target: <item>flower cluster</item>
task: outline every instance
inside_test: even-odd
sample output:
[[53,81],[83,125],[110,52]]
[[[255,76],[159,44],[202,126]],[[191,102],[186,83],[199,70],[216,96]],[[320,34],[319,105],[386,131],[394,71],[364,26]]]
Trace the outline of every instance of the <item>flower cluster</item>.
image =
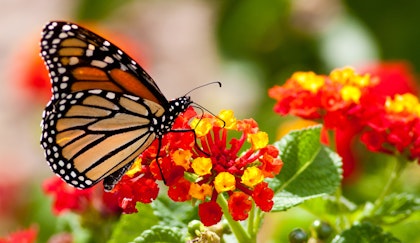
[[[279,158],[279,152],[274,146],[268,145],[268,135],[260,131],[255,121],[251,119],[243,120],[236,120],[231,110],[222,111],[218,117],[206,116],[197,116],[196,112],[191,108],[176,120],[173,131],[164,137],[161,144],[161,150],[157,152],[157,143],[152,144],[139,158],[129,171],[116,186],[112,192],[119,196],[120,205],[124,204],[124,212],[133,212],[137,201],[147,203],[156,198],[158,191],[156,180],[164,180],[168,187],[168,196],[174,201],[180,202],[190,200],[200,203],[198,209],[201,221],[207,226],[215,224],[220,221],[223,213],[221,208],[217,201],[218,196],[227,196],[229,212],[234,220],[243,220],[247,218],[254,202],[262,211],[270,211],[273,205],[272,200],[274,193],[263,180],[268,177],[273,177],[280,172],[283,163]],[[237,136],[229,140],[228,138],[236,134]],[[159,153],[158,161],[156,161],[157,153]]]
[[353,117],[357,117],[360,109],[361,98],[367,93],[369,93],[370,88],[377,84],[377,79],[371,79],[369,75],[359,75],[351,68],[344,68],[332,71],[328,76],[318,75],[313,72],[295,72],[292,76],[283,86],[275,86],[269,90],[269,96],[277,101],[274,110],[281,115],[292,114],[307,119],[312,119],[316,120],[323,119],[326,127],[331,128],[343,127],[353,123]]
[[16,243],[20,242],[25,243],[29,243],[36,242],[37,237],[38,233],[38,229],[35,226],[31,226],[30,228],[12,233],[5,237],[0,237],[0,243]]
[[388,96],[383,106],[378,107],[376,114],[367,124],[368,129],[362,135],[361,139],[371,151],[376,151],[393,154],[400,154],[412,160],[420,158],[420,106],[418,98],[411,94],[396,95],[393,97],[389,97]]
[[361,134],[361,140],[369,150],[401,155],[411,160],[420,158],[420,125],[419,121],[420,113],[420,106],[417,97],[409,93],[387,96],[375,90],[376,86],[381,86],[382,79],[378,76],[372,76],[368,74],[360,75],[350,68],[345,68],[332,71],[329,76],[323,76],[310,72],[297,72],[282,86],[275,86],[269,90],[269,96],[277,100],[274,110],[281,115],[292,114],[307,119],[322,120],[327,129],[335,129],[338,135],[343,130],[350,130],[356,134]]

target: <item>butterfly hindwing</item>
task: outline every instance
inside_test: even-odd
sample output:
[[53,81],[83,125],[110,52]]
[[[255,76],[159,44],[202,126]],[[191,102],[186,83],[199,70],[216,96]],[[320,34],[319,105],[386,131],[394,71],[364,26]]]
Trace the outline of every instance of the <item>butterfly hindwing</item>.
[[151,123],[153,119],[159,118],[165,112],[159,104],[133,96],[100,90],[89,90],[69,94],[61,99],[54,105],[53,110],[46,115],[43,122],[43,134],[41,140],[41,144],[45,150],[47,160],[54,172],[64,179],[67,183],[80,188],[87,188],[108,176],[121,177],[137,156],[147,148],[155,138]]
[[75,24],[64,22],[50,22],[44,27],[41,43],[41,54],[49,70],[52,83],[53,99],[58,100],[70,93],[94,88],[120,93],[129,94],[156,102],[164,107],[168,106],[168,102],[152,78],[131,58],[120,49],[110,42],[88,30]]

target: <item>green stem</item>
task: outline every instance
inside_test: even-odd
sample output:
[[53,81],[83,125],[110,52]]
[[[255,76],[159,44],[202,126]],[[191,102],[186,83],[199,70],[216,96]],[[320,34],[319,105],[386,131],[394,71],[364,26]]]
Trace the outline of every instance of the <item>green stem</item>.
[[345,206],[343,205],[342,198],[342,190],[341,186],[336,190],[335,195],[335,200],[337,204],[338,210],[338,214],[337,218],[336,225],[338,232],[340,232],[348,227],[349,227],[349,221],[346,216],[345,213]]
[[[341,184],[337,189],[335,193],[335,200],[337,204],[338,209],[338,213],[336,225],[338,231],[341,231],[348,227],[350,221],[346,218],[345,213],[345,209],[343,204],[341,200],[342,198],[342,189]],[[336,142],[336,134],[334,130],[327,130],[329,144],[329,148],[333,151],[337,152]]]
[[395,184],[398,180],[402,172],[406,166],[408,162],[408,161],[403,158],[398,156],[395,162],[394,168],[393,169],[388,179],[388,180],[381,193],[376,200],[375,199],[373,210],[371,211],[373,215],[383,203],[385,198],[390,192],[393,188]]
[[[337,152],[336,147],[336,138],[335,134],[336,135],[334,130],[332,130],[328,129],[327,132],[328,136],[329,148],[333,151]],[[325,127],[324,128],[325,130]]]
[[230,214],[229,211],[227,202],[225,198],[222,194],[219,194],[218,199],[217,197],[217,202],[221,207],[224,215],[231,229],[239,243],[252,243],[256,240],[252,240],[250,236],[239,222],[234,220]]
[[255,211],[255,205],[256,204],[252,203],[252,207],[249,213],[248,222],[248,230],[247,228],[248,233],[251,237],[252,238],[256,238],[254,237],[255,235],[254,225]]

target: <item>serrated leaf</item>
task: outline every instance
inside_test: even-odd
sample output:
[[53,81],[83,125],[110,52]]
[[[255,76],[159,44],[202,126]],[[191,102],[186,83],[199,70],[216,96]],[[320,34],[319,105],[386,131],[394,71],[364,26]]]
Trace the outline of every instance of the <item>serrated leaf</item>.
[[341,166],[341,158],[335,153],[320,143],[320,136],[321,126],[315,126],[305,129],[291,132],[274,145],[280,150],[281,158],[284,164],[282,170],[278,176],[269,181],[271,187],[275,191],[273,211],[283,211],[299,204],[306,200],[326,195],[334,192],[340,184],[342,171]]
[[123,214],[116,225],[113,231],[110,239],[107,243],[112,243],[129,242],[136,238],[143,232],[151,228],[155,225],[159,223],[159,219],[155,216],[153,210],[149,204],[145,204],[137,203],[136,207],[138,210],[138,212],[133,214]]
[[149,230],[144,231],[144,232],[132,242],[136,243],[169,243],[178,243],[185,242],[185,240],[179,228],[159,225],[155,225],[157,226],[154,226]]
[[377,224],[394,224],[399,222],[411,216],[413,212],[420,210],[420,199],[413,195],[406,193],[400,194],[392,194],[385,197],[383,202],[379,208],[372,212],[372,215],[368,216],[368,220]]
[[384,232],[381,228],[370,223],[365,222],[361,224],[354,225],[349,229],[344,231],[339,235],[335,237],[332,241],[332,243],[355,243],[353,242],[362,243],[397,243],[401,242],[399,239],[395,238],[392,234]]

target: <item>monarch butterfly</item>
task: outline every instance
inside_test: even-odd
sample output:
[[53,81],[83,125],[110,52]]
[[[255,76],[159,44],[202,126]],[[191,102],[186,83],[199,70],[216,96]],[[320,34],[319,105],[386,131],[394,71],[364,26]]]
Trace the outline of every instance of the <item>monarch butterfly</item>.
[[162,136],[170,131],[175,119],[192,104],[190,97],[186,95],[171,101],[167,100],[153,80],[142,67],[120,49],[107,40],[74,23],[53,21],[47,24],[43,29],[41,41],[41,55],[49,72],[52,85],[52,96],[43,113],[41,143],[45,151],[45,156],[52,170],[67,183],[81,189],[88,188],[103,180],[105,190],[111,190],[131,166],[135,158],[141,154],[156,138],[160,140]]

